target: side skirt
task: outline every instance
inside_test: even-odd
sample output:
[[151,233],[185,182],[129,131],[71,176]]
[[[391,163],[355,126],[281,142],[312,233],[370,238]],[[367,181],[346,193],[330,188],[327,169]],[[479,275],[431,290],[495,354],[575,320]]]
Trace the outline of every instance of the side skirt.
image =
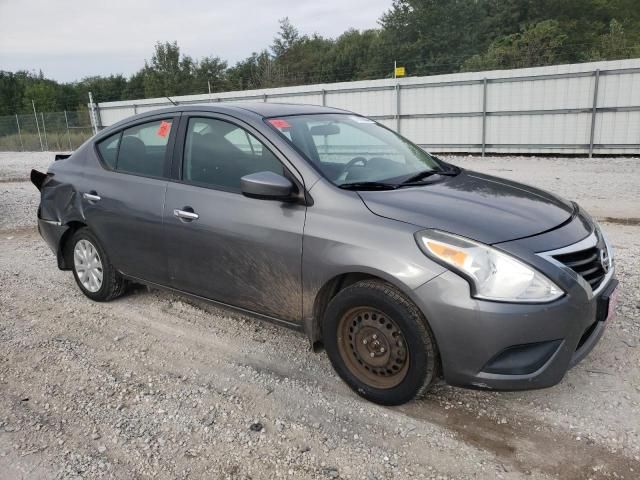
[[125,278],[134,282],[142,284],[156,288],[173,292],[231,310],[265,321],[294,330],[299,332],[304,333],[303,325],[297,323],[263,314],[247,309],[204,297],[181,290],[171,287],[144,280],[139,278],[124,274],[122,274]]

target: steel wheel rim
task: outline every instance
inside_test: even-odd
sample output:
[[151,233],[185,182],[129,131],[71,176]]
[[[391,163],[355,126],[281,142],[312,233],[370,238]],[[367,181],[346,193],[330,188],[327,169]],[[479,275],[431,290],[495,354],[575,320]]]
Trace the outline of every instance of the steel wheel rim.
[[99,291],[102,285],[103,279],[103,266],[100,257],[96,248],[91,242],[85,239],[81,239],[76,244],[74,248],[74,267],[79,281],[86,290],[92,293]]
[[340,320],[338,327],[338,346],[340,354],[350,372],[365,384],[381,389],[390,389],[400,384],[406,376],[409,366],[409,354],[404,336],[396,322],[387,315],[374,308],[368,307],[359,307],[347,311]]

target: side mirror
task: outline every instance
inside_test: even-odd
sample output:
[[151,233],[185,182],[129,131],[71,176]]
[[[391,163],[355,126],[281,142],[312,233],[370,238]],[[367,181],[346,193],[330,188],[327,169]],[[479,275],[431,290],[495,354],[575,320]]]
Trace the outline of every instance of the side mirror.
[[294,188],[294,184],[288,179],[278,174],[268,171],[263,171],[243,176],[240,180],[242,194],[248,197],[261,199],[284,200],[291,198]]

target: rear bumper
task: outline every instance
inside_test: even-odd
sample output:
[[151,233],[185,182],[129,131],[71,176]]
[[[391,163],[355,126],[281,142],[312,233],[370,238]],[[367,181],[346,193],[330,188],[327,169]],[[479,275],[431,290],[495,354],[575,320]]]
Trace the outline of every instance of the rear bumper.
[[445,381],[449,384],[462,387],[504,390],[518,390],[544,388],[557,384],[569,369],[586,357],[599,341],[606,327],[606,310],[602,313],[605,298],[618,283],[612,277],[597,296],[586,302],[573,300],[569,295],[549,304],[534,305],[488,302],[471,298],[467,281],[452,272],[447,272],[413,291],[415,300],[426,316],[438,343]]

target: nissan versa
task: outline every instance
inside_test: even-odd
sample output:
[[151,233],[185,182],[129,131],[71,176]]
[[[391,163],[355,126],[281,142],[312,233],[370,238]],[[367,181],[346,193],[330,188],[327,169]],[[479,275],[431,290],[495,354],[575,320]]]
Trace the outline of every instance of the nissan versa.
[[614,311],[616,285],[611,248],[597,223],[576,204],[536,188],[463,169],[444,162],[380,124],[350,112],[324,107],[262,103],[207,106],[180,106],[137,115],[105,129],[69,156],[60,155],[46,174],[32,170],[32,182],[42,191],[38,217],[39,232],[56,254],[59,269],[71,270],[81,291],[92,300],[105,301],[121,296],[130,282],[167,288],[211,301],[305,332],[314,348],[324,347],[337,373],[361,396],[384,405],[401,404],[421,395],[439,378],[454,386],[502,390],[530,389],[553,386],[596,345]]

